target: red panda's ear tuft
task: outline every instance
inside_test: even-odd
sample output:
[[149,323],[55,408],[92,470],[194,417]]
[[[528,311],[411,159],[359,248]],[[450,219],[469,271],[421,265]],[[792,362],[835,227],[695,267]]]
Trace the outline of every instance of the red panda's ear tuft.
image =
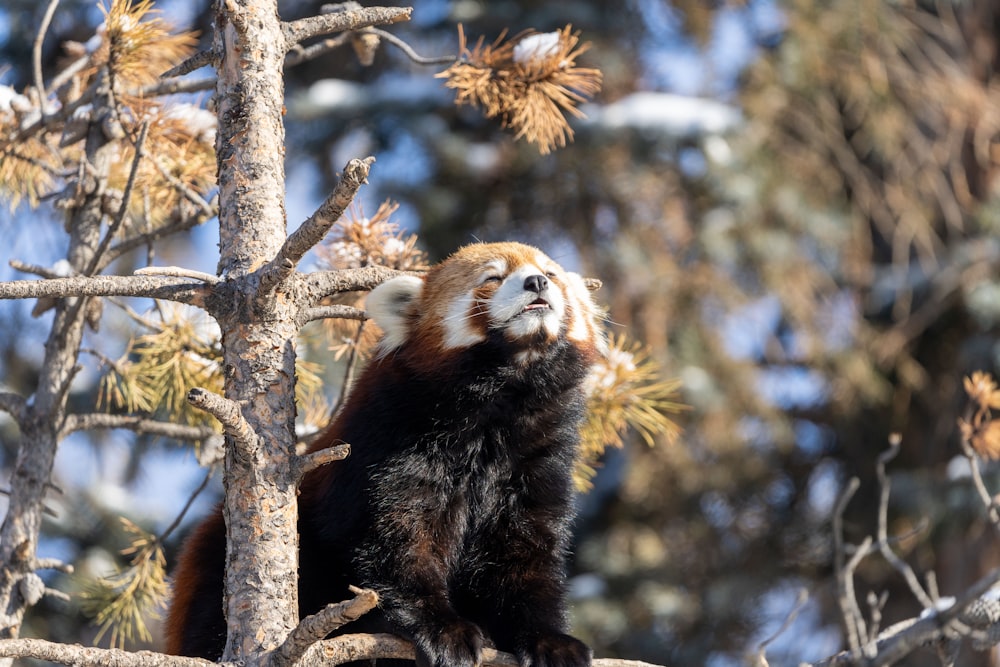
[[417,315],[415,308],[423,290],[424,282],[421,278],[406,275],[393,278],[379,285],[370,292],[365,303],[367,315],[383,330],[384,336],[379,344],[379,354],[382,355],[401,346],[409,336],[412,323]]

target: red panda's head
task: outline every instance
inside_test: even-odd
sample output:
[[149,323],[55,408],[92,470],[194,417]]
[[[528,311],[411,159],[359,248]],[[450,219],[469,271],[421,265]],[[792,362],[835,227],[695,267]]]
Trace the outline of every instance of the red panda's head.
[[516,349],[515,362],[527,363],[541,355],[557,341],[568,340],[590,354],[603,351],[605,344],[599,322],[599,312],[580,276],[565,270],[537,249],[523,244],[508,242],[465,246],[433,268],[422,278],[403,276],[385,282],[370,293],[365,304],[368,314],[385,331],[378,353],[383,356],[406,345],[431,359],[435,355],[445,356],[485,341],[491,336],[499,335]]

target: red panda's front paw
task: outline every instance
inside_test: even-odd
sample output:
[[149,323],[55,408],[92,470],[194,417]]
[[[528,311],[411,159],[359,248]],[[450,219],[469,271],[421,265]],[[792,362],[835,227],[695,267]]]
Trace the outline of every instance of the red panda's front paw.
[[516,653],[521,667],[590,667],[592,658],[592,651],[587,645],[573,637],[565,634],[556,633],[537,637],[525,642],[525,646]]
[[477,625],[461,618],[455,618],[441,625],[434,633],[420,633],[424,636],[416,637],[417,659],[417,667],[477,667],[481,664],[484,641],[483,634]]

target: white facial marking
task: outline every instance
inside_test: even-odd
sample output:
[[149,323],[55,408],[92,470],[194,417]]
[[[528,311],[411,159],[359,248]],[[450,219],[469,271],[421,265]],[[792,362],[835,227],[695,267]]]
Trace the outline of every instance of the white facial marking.
[[470,315],[475,306],[473,296],[470,292],[462,295],[449,305],[443,322],[444,332],[443,349],[449,349],[469,347],[484,340],[484,336],[473,329],[470,325]]
[[[560,287],[552,282],[539,267],[533,264],[527,264],[517,268],[505,278],[491,299],[488,305],[491,326],[502,328],[509,337],[516,339],[534,335],[542,331],[551,338],[557,336],[565,311],[565,300]],[[536,277],[535,283],[539,290],[529,289],[527,284],[532,277]]]

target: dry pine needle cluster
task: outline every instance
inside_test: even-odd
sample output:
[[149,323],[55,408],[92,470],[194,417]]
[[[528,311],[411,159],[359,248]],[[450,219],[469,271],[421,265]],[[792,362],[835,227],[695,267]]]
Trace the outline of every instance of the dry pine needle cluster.
[[505,42],[503,35],[491,45],[484,45],[482,37],[471,50],[460,27],[460,60],[439,75],[447,79],[445,86],[456,90],[456,104],[466,104],[481,108],[488,118],[499,118],[504,126],[515,130],[517,138],[524,138],[537,145],[542,155],[563,146],[574,136],[565,114],[583,117],[577,106],[600,91],[602,76],[600,70],[576,66],[576,59],[590,47],[589,43],[579,44],[579,33],[572,33],[569,25],[562,30],[554,33],[525,32]]

